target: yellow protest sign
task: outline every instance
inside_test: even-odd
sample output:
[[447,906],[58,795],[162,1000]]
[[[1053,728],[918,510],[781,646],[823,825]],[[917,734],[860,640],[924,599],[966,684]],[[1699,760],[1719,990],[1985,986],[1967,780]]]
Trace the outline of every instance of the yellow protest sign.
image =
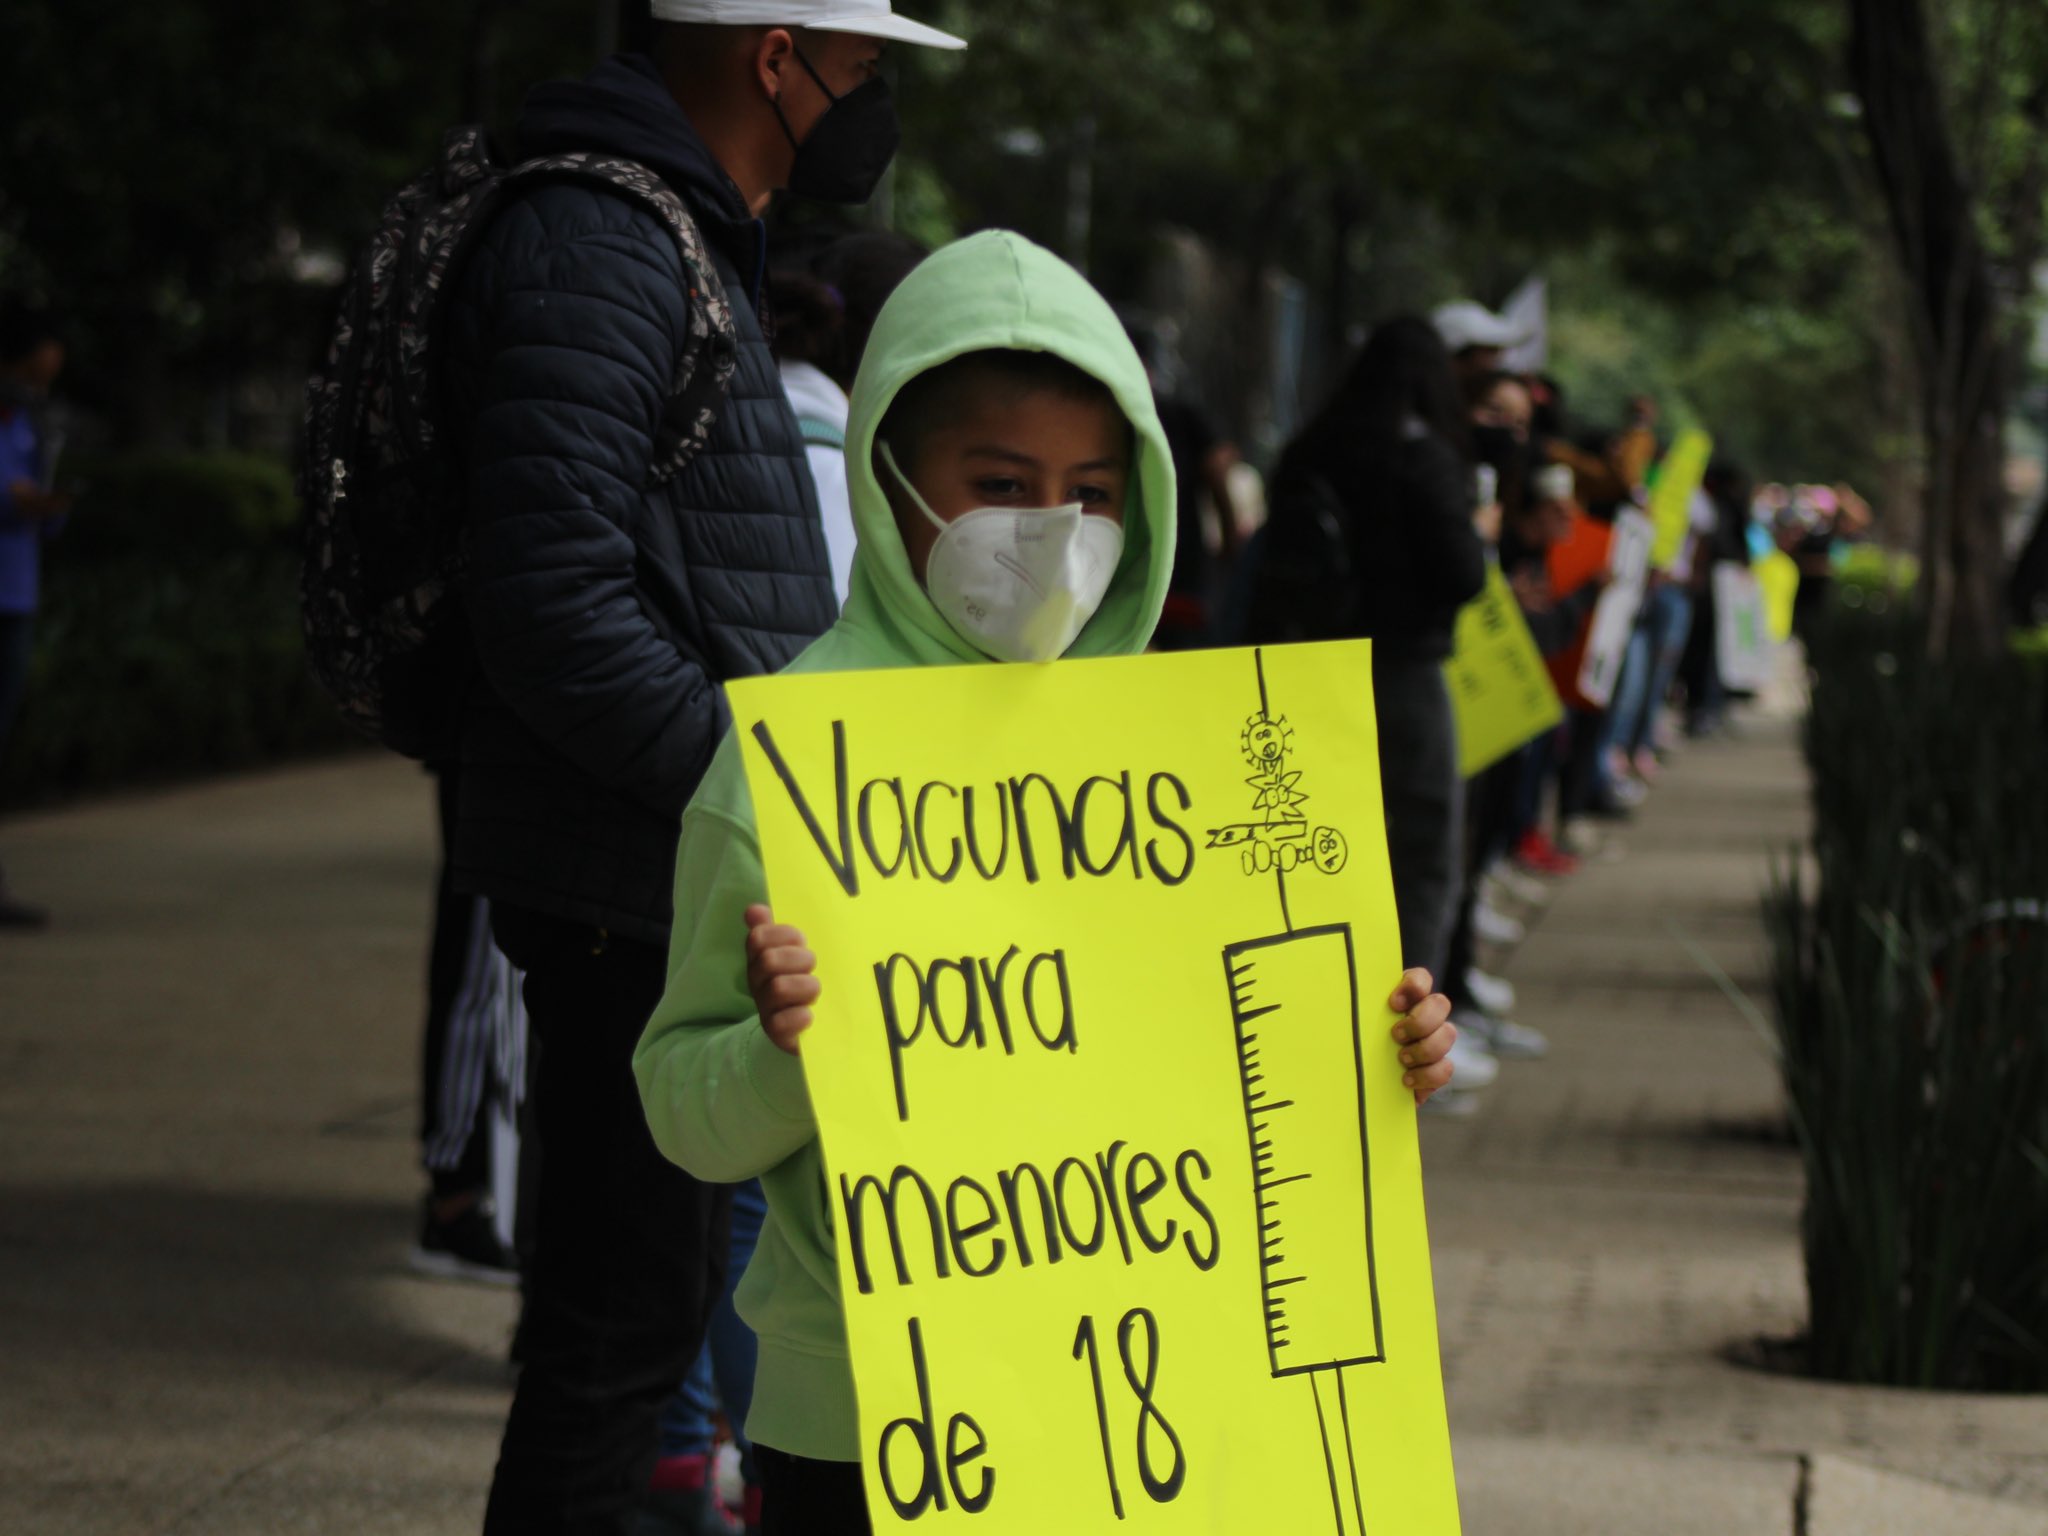
[[822,1139],[874,1526],[1025,1533],[1321,1531],[1356,1536],[1453,1536],[1458,1528],[1411,1095],[1402,1087],[1386,1001],[1402,970],[1379,798],[1369,645],[1352,643],[1091,661],[792,676],[730,684],[774,908],[808,935],[824,990],[803,1056]]
[[1553,682],[1504,573],[1492,565],[1484,592],[1459,612],[1454,631],[1453,653],[1444,668],[1455,714],[1462,774],[1470,779],[1560,723],[1564,713]]
[[1658,465],[1649,500],[1649,513],[1657,534],[1651,550],[1651,565],[1658,570],[1668,569],[1683,550],[1689,531],[1692,498],[1701,488],[1711,458],[1713,441],[1710,435],[1697,429],[1682,431]]
[[1782,643],[1792,635],[1796,602],[1801,576],[1797,563],[1791,556],[1781,551],[1773,551],[1754,563],[1753,569],[1761,589],[1771,638]]

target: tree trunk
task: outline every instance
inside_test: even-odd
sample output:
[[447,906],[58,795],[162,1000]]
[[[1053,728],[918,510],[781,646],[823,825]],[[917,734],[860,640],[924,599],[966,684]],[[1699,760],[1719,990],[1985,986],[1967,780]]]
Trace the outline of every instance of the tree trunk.
[[485,122],[492,119],[498,90],[498,20],[506,0],[476,0],[471,10],[465,49],[460,119],[465,122]]
[[1985,655],[1999,648],[2004,634],[2002,562],[2004,423],[2009,386],[2005,304],[1977,229],[1975,198],[1964,178],[1946,118],[1920,0],[1851,0],[1850,67],[1900,263],[1919,382],[1928,460],[1922,542],[1929,648],[1936,654]]

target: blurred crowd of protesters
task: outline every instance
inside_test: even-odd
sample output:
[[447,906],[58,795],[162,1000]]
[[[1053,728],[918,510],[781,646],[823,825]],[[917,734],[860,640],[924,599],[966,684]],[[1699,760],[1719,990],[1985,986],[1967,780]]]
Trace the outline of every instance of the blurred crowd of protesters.
[[[565,179],[533,187],[487,225],[455,284],[437,337],[457,431],[469,567],[462,605],[476,663],[452,749],[434,770],[443,842],[423,1058],[421,1149],[428,1183],[415,1262],[428,1273],[522,1284],[521,1372],[486,1517],[486,1532],[727,1533],[760,1528],[762,1471],[743,1438],[755,1345],[731,1298],[762,1224],[761,1190],[703,1185],[659,1155],[627,1066],[667,978],[676,825],[725,728],[720,683],[782,666],[829,624],[851,581],[854,538],[843,455],[852,378],[883,301],[926,253],[898,235],[860,234],[773,264],[760,217],[778,189],[862,202],[895,146],[874,72],[882,38],[947,47],[952,41],[865,2],[832,29],[721,26],[711,0],[659,0],[652,44],[531,96],[516,133],[521,154],[613,154],[645,165],[688,205],[735,312],[737,367],[706,442],[680,474],[653,478],[646,403],[665,400],[692,299],[671,233],[642,207]],[[1775,544],[1799,564],[1801,621],[1823,599],[1836,541],[1866,528],[1869,510],[1845,488],[1751,489],[1736,465],[1710,466],[1680,554],[1649,582],[1610,702],[1596,705],[1576,687],[1619,513],[1640,503],[1659,450],[1655,402],[1642,396],[1611,431],[1575,425],[1554,378],[1503,368],[1516,328],[1478,303],[1378,325],[1329,399],[1280,455],[1264,497],[1248,496],[1238,449],[1201,406],[1168,388],[1166,348],[1137,333],[1179,478],[1178,543],[1159,649],[1341,636],[1373,639],[1382,783],[1405,960],[1436,975],[1457,1008],[1456,1080],[1435,1108],[1470,1113],[1507,1059],[1543,1056],[1544,1036],[1519,1022],[1505,966],[1554,882],[1619,849],[1604,828],[1640,807],[1679,737],[1720,729],[1728,698],[1715,665],[1712,570]],[[42,548],[70,506],[52,487],[58,442],[45,408],[65,353],[42,316],[10,308],[0,326],[0,747],[24,691]],[[1444,676],[1456,619],[1499,568],[1566,702],[1566,723],[1467,782]],[[0,881],[0,925],[44,921]],[[738,1486],[719,1491],[718,1444],[731,1445]],[[805,1496],[782,1457],[786,1509]]]
[[[1846,486],[1752,487],[1739,465],[1717,459],[1707,467],[1675,555],[1648,576],[1609,698],[1596,703],[1579,686],[1596,610],[1607,587],[1615,517],[1643,506],[1663,451],[1654,399],[1631,398],[1624,421],[1606,430],[1572,421],[1556,378],[1504,368],[1506,352],[1526,340],[1508,320],[1469,300],[1376,326],[1325,404],[1281,454],[1266,491],[1267,523],[1216,538],[1214,518],[1201,558],[1237,566],[1208,589],[1230,591],[1200,634],[1173,636],[1176,645],[1351,637],[1372,638],[1384,805],[1406,964],[1430,969],[1455,1002],[1457,1078],[1426,1107],[1444,1114],[1472,1114],[1505,1060],[1545,1055],[1544,1035],[1515,1020],[1515,987],[1502,975],[1556,882],[1623,849],[1612,829],[1637,812],[1680,742],[1723,730],[1731,694],[1721,678],[1714,569],[1781,549],[1799,565],[1798,624],[1824,603],[1838,543],[1868,530],[1870,509]],[[1503,573],[1565,705],[1564,723],[1468,781],[1462,774],[1453,707],[1444,674],[1459,610],[1479,596],[1493,565]],[[1183,517],[1190,539],[1203,536],[1204,516]],[[1198,501],[1205,479],[1194,475],[1182,491]],[[1233,522],[1228,501],[1212,509]]]

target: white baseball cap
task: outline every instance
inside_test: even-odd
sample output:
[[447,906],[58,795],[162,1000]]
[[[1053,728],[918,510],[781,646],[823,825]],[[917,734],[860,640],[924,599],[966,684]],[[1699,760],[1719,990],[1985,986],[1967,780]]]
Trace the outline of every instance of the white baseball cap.
[[1528,338],[1508,320],[1474,301],[1463,300],[1444,305],[1432,314],[1432,322],[1448,349],[1454,354],[1473,347],[1503,349],[1515,346]]
[[1546,464],[1532,475],[1533,500],[1538,503],[1570,501],[1575,489],[1575,476],[1570,466],[1562,463]]
[[650,0],[654,19],[673,22],[738,26],[774,26],[846,33],[953,51],[967,47],[965,40],[930,26],[893,13],[890,0]]

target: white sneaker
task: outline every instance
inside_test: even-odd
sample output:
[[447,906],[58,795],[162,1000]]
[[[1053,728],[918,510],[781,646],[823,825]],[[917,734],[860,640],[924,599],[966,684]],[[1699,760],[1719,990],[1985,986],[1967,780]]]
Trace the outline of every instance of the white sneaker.
[[1418,1114],[1449,1118],[1469,1118],[1477,1114],[1480,1107],[1480,1095],[1475,1092],[1461,1092],[1453,1088],[1446,1088],[1435,1093],[1419,1107]]
[[1472,1039],[1461,1028],[1459,1038],[1453,1043],[1447,1058],[1453,1066],[1453,1087],[1460,1092],[1474,1092],[1486,1088],[1498,1078],[1500,1069],[1498,1060],[1483,1044]]
[[1513,1013],[1516,1003],[1516,991],[1511,982],[1488,973],[1475,966],[1468,969],[1464,977],[1465,991],[1481,1011],[1493,1017],[1498,1017]]
[[719,1501],[732,1510],[739,1510],[745,1501],[746,1488],[741,1452],[736,1444],[727,1440],[719,1446],[715,1458],[715,1469],[712,1482]]
[[1553,894],[1552,887],[1542,880],[1516,870],[1504,860],[1495,862],[1481,877],[1482,890],[1498,905],[1504,904],[1503,899],[1529,907],[1538,907],[1548,904]]
[[1511,946],[1520,944],[1528,935],[1524,924],[1499,910],[1482,894],[1475,906],[1473,914],[1473,931],[1481,939],[1494,945]]
[[1500,1017],[1488,1011],[1467,1010],[1453,1015],[1453,1021],[1463,1037],[1473,1038],[1498,1059],[1539,1059],[1549,1052],[1549,1039],[1540,1031]]
[[1610,845],[1610,839],[1598,824],[1589,817],[1577,817],[1566,823],[1561,832],[1559,844],[1565,851],[1582,860],[1590,861],[1603,858]]

